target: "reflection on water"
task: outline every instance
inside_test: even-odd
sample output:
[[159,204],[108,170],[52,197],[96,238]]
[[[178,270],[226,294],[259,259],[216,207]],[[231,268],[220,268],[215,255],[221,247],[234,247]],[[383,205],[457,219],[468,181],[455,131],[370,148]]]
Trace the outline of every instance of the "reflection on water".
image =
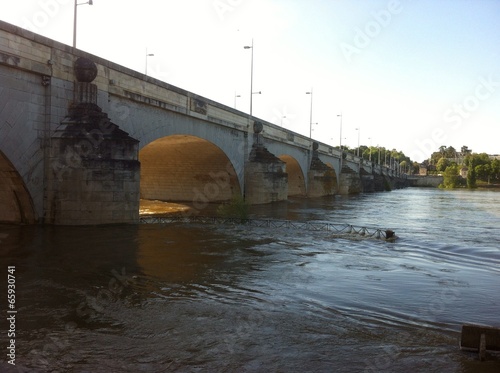
[[140,216],[160,216],[172,214],[190,214],[193,212],[193,208],[185,204],[179,203],[166,202],[157,200],[149,200],[141,199],[140,202],[139,212]]
[[[410,189],[395,192],[325,199],[298,199],[290,202],[253,208],[254,215],[297,220],[311,219],[395,229],[401,238],[394,243],[371,239],[333,238],[331,233],[248,227],[244,225],[212,226],[189,224],[89,227],[0,227],[1,266],[16,265],[18,321],[17,363],[36,372],[192,372],[196,371],[371,372],[500,372],[500,358],[495,354],[486,362],[478,363],[474,354],[458,351],[459,325],[470,322],[499,326],[500,291],[500,252],[497,244],[500,226],[488,209],[469,210],[470,221],[461,213],[466,197],[437,190]],[[499,203],[499,193],[492,196],[485,194],[491,203]],[[475,194],[474,204],[484,204]]]

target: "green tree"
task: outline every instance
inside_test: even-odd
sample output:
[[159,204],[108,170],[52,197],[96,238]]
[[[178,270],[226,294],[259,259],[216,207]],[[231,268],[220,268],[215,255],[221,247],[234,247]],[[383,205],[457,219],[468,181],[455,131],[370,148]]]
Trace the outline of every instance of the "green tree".
[[447,167],[451,165],[451,162],[446,158],[442,158],[437,162],[436,166],[436,170],[439,172],[443,172],[445,171]]
[[475,169],[476,177],[480,180],[489,182],[491,175],[491,169],[489,164],[480,164],[476,166],[475,165]]
[[469,167],[469,169],[467,175],[467,188],[472,189],[477,187],[477,177],[475,167],[473,168]]
[[405,160],[404,160],[400,162],[400,166],[402,171],[405,172],[409,171],[408,170],[408,162]]
[[461,153],[464,155],[470,154],[473,151],[469,149],[467,145],[466,147],[465,145],[461,147]]
[[486,153],[469,153],[465,158],[464,162],[468,168],[467,181],[467,188],[477,188],[477,180],[489,181],[491,171],[491,165],[492,161]]
[[445,149],[444,156],[446,158],[456,158],[457,154],[457,153],[454,147],[450,146]]
[[494,159],[491,161],[490,168],[490,173],[491,179],[495,181],[499,181],[500,179],[500,160],[496,159]]
[[419,174],[420,170],[420,165],[417,161],[413,162],[412,167],[412,174]]
[[440,184],[440,187],[449,189],[452,188],[456,188],[460,186],[460,183],[459,166],[455,164],[451,164],[453,165],[448,166],[444,172],[443,175],[443,182],[444,183]]

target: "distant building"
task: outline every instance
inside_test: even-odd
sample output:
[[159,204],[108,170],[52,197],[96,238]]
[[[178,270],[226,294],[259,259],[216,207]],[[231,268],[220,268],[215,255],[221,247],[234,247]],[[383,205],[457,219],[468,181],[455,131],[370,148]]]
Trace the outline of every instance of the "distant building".
[[500,160],[500,155],[498,154],[494,155],[488,155],[490,159],[494,160],[492,159]]
[[460,176],[465,179],[466,178],[467,178],[468,171],[468,167],[464,166],[460,169]]
[[460,153],[456,153],[456,157],[452,158],[444,158],[447,160],[451,163],[455,163],[458,165],[459,165],[463,164],[465,159],[465,155],[464,155]]
[[419,167],[419,175],[422,176],[427,176],[427,166],[425,164],[421,164]]

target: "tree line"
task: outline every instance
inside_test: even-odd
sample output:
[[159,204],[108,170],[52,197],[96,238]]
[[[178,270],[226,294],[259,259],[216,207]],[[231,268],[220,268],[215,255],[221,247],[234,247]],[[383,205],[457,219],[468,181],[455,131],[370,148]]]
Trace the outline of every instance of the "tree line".
[[394,149],[391,150],[384,147],[379,147],[362,145],[361,144],[358,151],[358,147],[352,148],[342,145],[343,150],[361,157],[376,164],[380,164],[391,168],[398,169],[402,172],[410,174],[418,173],[419,168],[419,164],[413,161],[401,151]]

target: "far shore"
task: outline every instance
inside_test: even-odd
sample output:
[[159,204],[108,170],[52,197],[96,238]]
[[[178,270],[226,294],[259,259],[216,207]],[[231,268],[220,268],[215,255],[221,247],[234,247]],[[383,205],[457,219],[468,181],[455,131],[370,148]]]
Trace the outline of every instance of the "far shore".
[[500,184],[481,184],[477,185],[477,188],[486,189],[500,189]]

